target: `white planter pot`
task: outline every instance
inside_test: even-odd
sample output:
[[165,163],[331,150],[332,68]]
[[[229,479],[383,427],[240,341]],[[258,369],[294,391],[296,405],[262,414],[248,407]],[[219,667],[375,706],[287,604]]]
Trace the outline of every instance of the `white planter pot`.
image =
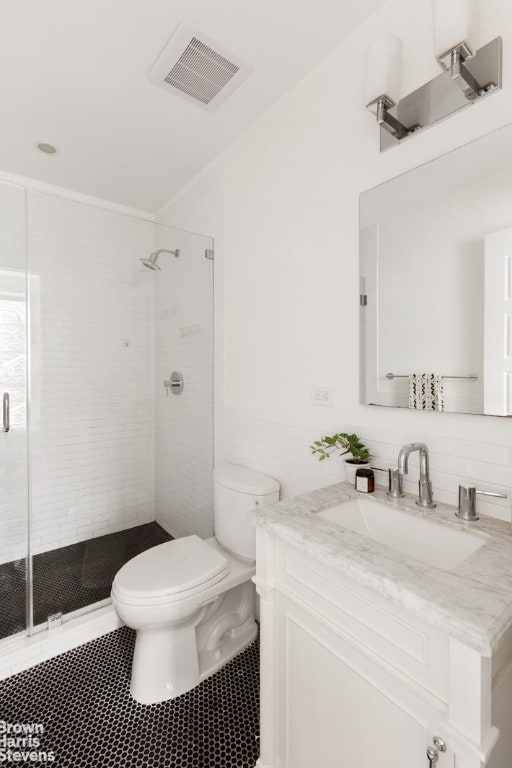
[[350,483],[355,488],[355,476],[357,469],[370,467],[370,462],[354,463],[350,460],[344,460],[344,466],[345,478],[346,482]]

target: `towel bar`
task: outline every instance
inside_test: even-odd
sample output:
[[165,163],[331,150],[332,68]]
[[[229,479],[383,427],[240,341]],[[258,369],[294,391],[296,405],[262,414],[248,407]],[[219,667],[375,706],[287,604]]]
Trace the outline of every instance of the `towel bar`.
[[[468,374],[460,376],[442,376],[443,379],[464,379],[472,381],[478,381],[478,375],[473,373]],[[395,374],[390,372],[385,375],[385,378],[389,379],[400,378],[408,378],[410,374]]]

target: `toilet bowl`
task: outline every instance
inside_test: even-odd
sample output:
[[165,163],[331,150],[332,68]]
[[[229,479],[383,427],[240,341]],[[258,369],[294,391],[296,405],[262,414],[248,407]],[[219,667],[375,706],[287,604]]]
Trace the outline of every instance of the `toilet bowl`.
[[257,627],[254,617],[254,587],[251,580],[255,571],[255,531],[248,519],[248,511],[253,507],[278,501],[279,485],[275,480],[255,471],[233,465],[225,465],[214,470],[214,538],[203,540],[194,535],[170,541],[147,550],[126,563],[115,576],[112,589],[113,606],[121,620],[136,631],[136,642],[132,666],[131,691],[133,698],[141,703],[150,704],[174,698],[190,690],[244,649],[257,635]]

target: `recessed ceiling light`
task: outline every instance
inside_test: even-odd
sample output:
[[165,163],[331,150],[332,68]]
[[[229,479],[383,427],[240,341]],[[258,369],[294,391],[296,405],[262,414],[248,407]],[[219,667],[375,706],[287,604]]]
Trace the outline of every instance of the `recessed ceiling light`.
[[58,148],[53,145],[46,142],[40,142],[35,144],[36,149],[44,154],[49,155],[53,155],[58,154]]

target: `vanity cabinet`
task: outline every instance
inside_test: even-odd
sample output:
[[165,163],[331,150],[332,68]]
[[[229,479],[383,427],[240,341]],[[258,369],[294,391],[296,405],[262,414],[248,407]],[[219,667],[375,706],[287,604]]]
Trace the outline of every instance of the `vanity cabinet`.
[[256,584],[260,599],[261,633],[261,752],[257,768],[428,768],[427,747],[432,746],[434,737],[442,737],[447,751],[439,752],[437,768],[509,768],[512,764],[512,655],[510,639],[506,637],[494,659],[481,656],[471,648],[408,613],[393,602],[350,579],[272,533],[258,527]]

